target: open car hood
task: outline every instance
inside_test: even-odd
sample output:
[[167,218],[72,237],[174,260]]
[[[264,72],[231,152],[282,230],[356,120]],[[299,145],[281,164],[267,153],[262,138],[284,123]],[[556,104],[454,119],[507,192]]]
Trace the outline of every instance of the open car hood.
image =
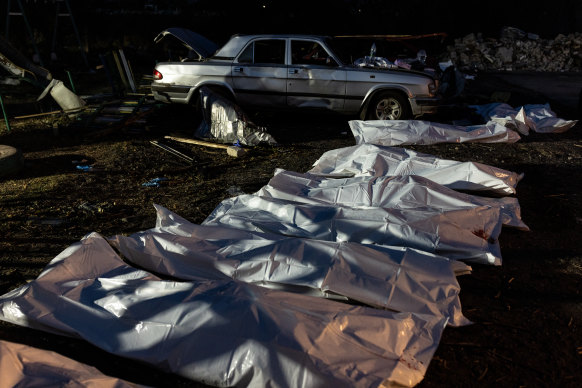
[[155,37],[154,42],[159,43],[165,36],[169,35],[173,36],[179,40],[189,49],[194,51],[203,58],[207,58],[213,55],[219,47],[217,44],[198,34],[190,30],[182,28],[178,28],[169,28],[161,32]]

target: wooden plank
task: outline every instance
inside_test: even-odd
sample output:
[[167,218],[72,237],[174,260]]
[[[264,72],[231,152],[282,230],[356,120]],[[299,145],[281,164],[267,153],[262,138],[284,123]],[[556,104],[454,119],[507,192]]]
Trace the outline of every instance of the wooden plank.
[[230,147],[227,145],[221,144],[203,141],[193,139],[185,138],[181,138],[170,136],[165,136],[164,138],[172,140],[179,142],[191,144],[200,145],[215,148],[227,149]]

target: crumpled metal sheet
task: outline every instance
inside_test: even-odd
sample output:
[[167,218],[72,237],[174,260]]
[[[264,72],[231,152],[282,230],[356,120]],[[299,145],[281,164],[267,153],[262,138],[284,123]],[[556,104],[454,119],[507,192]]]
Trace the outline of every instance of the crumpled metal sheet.
[[268,133],[265,128],[256,126],[244,113],[239,106],[214,93],[208,87],[201,87],[200,92],[201,108],[203,118],[195,133],[195,137],[213,140],[225,143],[234,143],[238,142],[243,145],[253,146],[262,142],[270,144],[277,144],[276,140]]
[[70,111],[77,110],[82,108],[86,105],[85,101],[67,88],[62,81],[56,79],[52,79],[48,85],[37,99],[38,102],[45,97],[48,92],[58,104],[62,110],[66,111]]
[[114,236],[109,240],[128,260],[146,270],[184,280],[201,280],[230,278],[267,287],[317,296],[340,297],[364,303],[373,307],[447,317],[451,325],[458,326],[470,323],[462,314],[458,295],[460,291],[453,269],[466,273],[471,269],[467,266],[459,267],[446,258],[408,248],[389,247],[322,241],[238,230],[233,228],[196,225],[156,204],[157,216],[156,228],[134,234],[130,236]]
[[5,387],[72,387],[105,388],[145,387],[102,374],[98,369],[78,362],[54,352],[40,349],[21,344],[0,340],[0,386]]
[[165,281],[147,272],[127,266],[102,237],[94,233],[66,249],[52,261],[37,279],[0,297],[0,318],[12,323],[81,338],[111,353],[140,361],[194,380],[217,386],[245,386],[301,387],[324,386],[368,387],[391,383],[412,386],[421,381],[438,344],[447,320],[441,317],[408,313],[396,313],[268,289],[232,280],[196,281],[187,282]]
[[540,133],[562,133],[568,130],[577,124],[578,120],[567,120],[559,118],[551,109],[549,104],[530,104],[522,106],[516,109],[505,103],[489,103],[491,104],[477,105],[470,106],[480,115],[486,120],[491,120],[497,122],[510,128],[514,128],[524,135],[528,135],[530,130]]
[[255,194],[259,196],[313,204],[328,204],[346,206],[354,208],[365,207],[373,207],[441,213],[484,206],[490,206],[499,208],[503,224],[525,230],[530,230],[521,219],[521,211],[518,199],[513,197],[495,198],[489,198],[461,193],[438,184],[424,177],[411,175],[399,176],[385,176],[377,177],[363,176],[339,179],[329,179],[313,175],[281,170],[277,170],[273,178]]
[[406,145],[426,145],[442,143],[463,143],[468,142],[491,143],[512,143],[521,139],[518,133],[491,120],[484,125],[462,126],[430,122],[419,120],[350,120],[349,125],[357,144],[367,143],[385,146]]
[[409,247],[437,254],[455,260],[462,260],[473,263],[501,265],[501,254],[498,239],[502,225],[499,208],[484,206],[441,213],[399,209],[375,208],[351,208],[328,204],[315,205],[250,195],[241,195],[222,201],[206,219],[202,225],[217,225],[228,226],[245,230],[275,233],[290,236],[330,241]]
[[463,162],[439,158],[429,154],[419,153],[408,149],[397,147],[387,147],[370,144],[362,144],[354,146],[336,149],[325,152],[313,165],[312,169],[307,171],[311,174],[330,177],[375,176],[418,175],[455,190],[482,192],[490,192],[500,195],[508,195],[515,194],[517,183],[523,178],[523,174],[519,174],[506,170],[476,162]]

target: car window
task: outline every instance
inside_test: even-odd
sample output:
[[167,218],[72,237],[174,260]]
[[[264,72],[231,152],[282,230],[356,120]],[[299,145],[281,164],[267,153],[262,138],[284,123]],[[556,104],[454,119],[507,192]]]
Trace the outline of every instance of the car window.
[[248,45],[239,56],[237,60],[238,63],[271,64],[285,64],[285,40],[257,40]]
[[252,43],[248,45],[246,49],[239,55],[238,60],[239,63],[253,63],[253,54],[254,44]]
[[319,43],[311,41],[296,40],[292,40],[291,45],[292,64],[297,65],[314,65],[337,66],[337,63],[331,58],[327,52]]
[[[285,40],[258,40],[253,43],[254,47],[254,64],[285,64]],[[245,55],[249,48],[248,48],[240,55]],[[240,57],[239,60],[240,63]]]

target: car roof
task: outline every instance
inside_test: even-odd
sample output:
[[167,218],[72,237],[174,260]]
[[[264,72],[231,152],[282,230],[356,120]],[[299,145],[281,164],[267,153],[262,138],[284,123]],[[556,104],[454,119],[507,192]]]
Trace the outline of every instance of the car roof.
[[287,39],[292,38],[303,39],[312,39],[320,41],[326,39],[326,36],[318,35],[294,34],[248,34],[250,35],[242,34],[238,34],[231,36],[230,40],[221,48],[215,53],[215,57],[234,58],[247,43],[256,39]]

